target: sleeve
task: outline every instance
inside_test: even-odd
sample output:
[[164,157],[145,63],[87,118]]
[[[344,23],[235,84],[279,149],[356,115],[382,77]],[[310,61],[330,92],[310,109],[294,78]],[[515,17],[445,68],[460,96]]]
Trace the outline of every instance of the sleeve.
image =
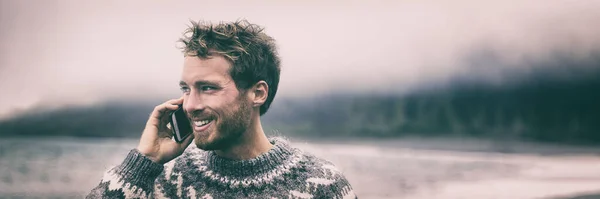
[[151,198],[154,193],[154,184],[158,176],[162,173],[164,168],[163,165],[153,162],[135,149],[133,149],[128,154],[123,162],[119,165],[112,168],[105,172],[103,177],[99,184],[85,197],[87,198]]
[[342,172],[334,165],[330,163],[322,166],[325,174],[328,174],[328,180],[322,180],[321,185],[324,185],[318,188],[316,192],[316,198],[324,198],[347,199],[356,199],[358,198],[354,191],[352,186]]
[[343,175],[339,175],[333,183],[323,187],[321,191],[317,191],[319,196],[315,198],[326,198],[347,199],[356,199],[358,198],[349,182],[348,181]]

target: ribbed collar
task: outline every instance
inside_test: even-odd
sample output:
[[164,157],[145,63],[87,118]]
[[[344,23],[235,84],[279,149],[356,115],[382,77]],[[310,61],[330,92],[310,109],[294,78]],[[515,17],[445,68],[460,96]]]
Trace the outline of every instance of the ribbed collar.
[[288,141],[280,137],[271,137],[269,139],[270,143],[274,145],[269,151],[258,156],[252,159],[244,160],[235,160],[224,158],[219,156],[213,151],[208,152],[206,159],[206,166],[211,170],[225,176],[236,177],[244,177],[262,174],[273,170],[278,166],[283,164],[291,159],[294,151],[289,145]]

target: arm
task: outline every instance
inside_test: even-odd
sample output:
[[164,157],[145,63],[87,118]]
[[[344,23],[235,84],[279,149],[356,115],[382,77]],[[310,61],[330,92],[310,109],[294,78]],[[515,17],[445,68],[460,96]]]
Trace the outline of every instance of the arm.
[[[157,186],[156,190],[153,189],[156,180],[163,171],[165,169],[163,165],[181,155],[189,144],[193,141],[194,136],[190,136],[180,144],[172,140],[172,132],[167,126],[169,113],[177,109],[179,104],[183,103],[183,98],[168,101],[160,105],[156,106],[150,117],[142,134],[139,145],[136,149],[131,150],[123,162],[119,165],[107,171],[104,176],[99,185],[92,189],[92,190],[86,198],[147,198],[155,194],[162,194],[164,193],[160,190],[162,186]],[[166,177],[163,174],[162,178]]]
[[149,198],[153,193],[154,182],[158,176],[163,170],[163,165],[154,162],[138,152],[137,149],[132,149],[123,162],[119,165],[114,167],[110,170],[106,171],[101,181],[85,198]]

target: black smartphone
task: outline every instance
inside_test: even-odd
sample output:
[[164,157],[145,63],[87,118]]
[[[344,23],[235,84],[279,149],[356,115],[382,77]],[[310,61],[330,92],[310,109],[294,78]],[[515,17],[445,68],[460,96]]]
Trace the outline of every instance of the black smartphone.
[[183,142],[186,138],[192,134],[192,128],[190,122],[185,113],[182,107],[182,105],[179,105],[179,108],[175,111],[171,113],[170,112],[169,119],[170,125],[173,132],[174,137],[173,135],[175,141],[179,143]]

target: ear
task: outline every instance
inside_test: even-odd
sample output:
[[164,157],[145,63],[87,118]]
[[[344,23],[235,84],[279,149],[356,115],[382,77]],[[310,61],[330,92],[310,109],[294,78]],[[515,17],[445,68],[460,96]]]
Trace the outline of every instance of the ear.
[[268,96],[268,84],[264,81],[262,80],[258,82],[248,90],[252,103],[253,108],[254,107],[258,107],[262,106],[265,102]]

